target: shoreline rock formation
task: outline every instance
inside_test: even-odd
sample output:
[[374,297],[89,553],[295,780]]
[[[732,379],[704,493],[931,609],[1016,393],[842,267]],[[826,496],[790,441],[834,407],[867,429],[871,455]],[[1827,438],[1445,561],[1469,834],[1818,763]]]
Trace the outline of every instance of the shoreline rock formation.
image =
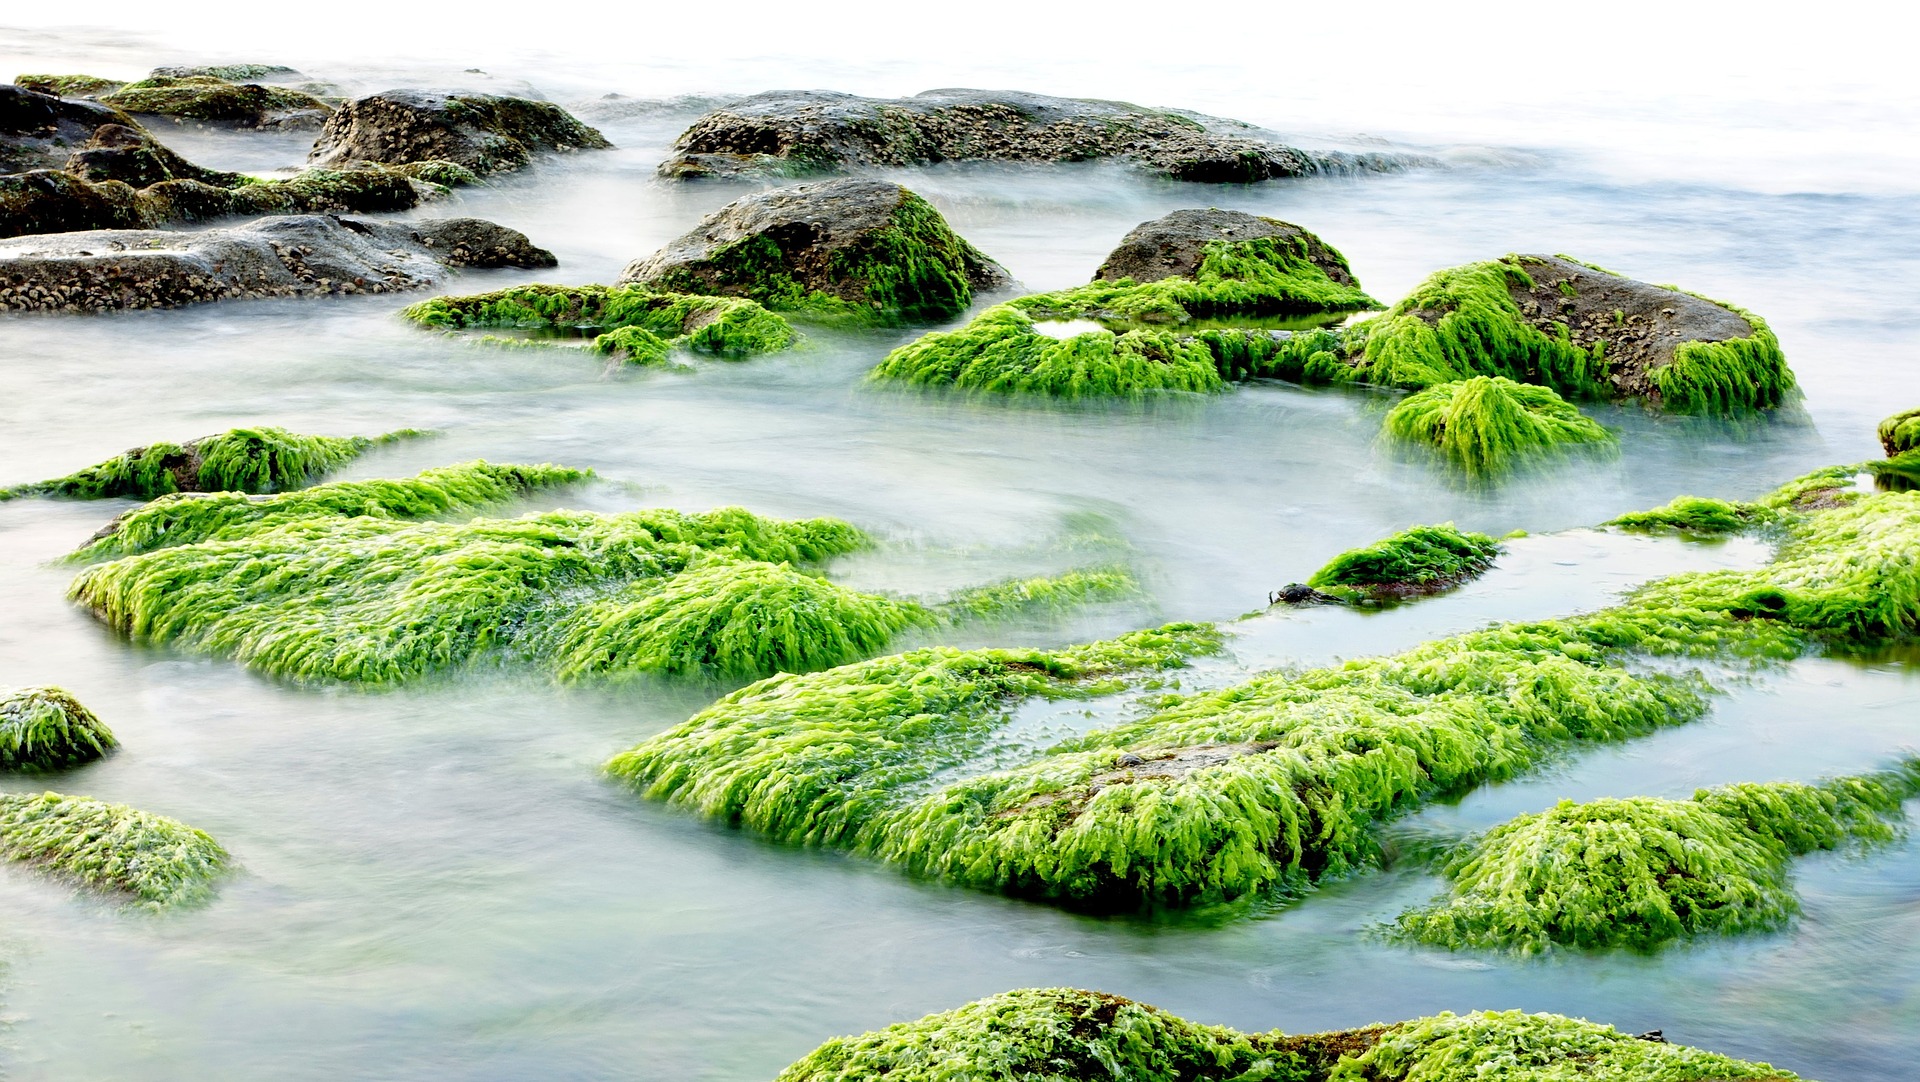
[[363,162],[399,166],[431,161],[452,162],[478,176],[524,168],[541,152],[563,153],[612,147],[603,135],[551,102],[492,95],[405,89],[394,90],[344,102],[327,120],[308,157],[309,165],[340,168]]

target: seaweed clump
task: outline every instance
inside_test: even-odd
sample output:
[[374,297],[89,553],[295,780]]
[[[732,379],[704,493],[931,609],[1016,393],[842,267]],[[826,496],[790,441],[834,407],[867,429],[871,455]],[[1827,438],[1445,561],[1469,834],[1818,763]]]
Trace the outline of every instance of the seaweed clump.
[[1764,1064],[1743,1062],[1707,1051],[1628,1036],[1608,1026],[1556,1015],[1507,1012],[1448,1013],[1391,1025],[1315,1034],[1253,1033],[1195,1023],[1150,1006],[1108,994],[1069,988],[1042,988],[1011,991],[870,1033],[830,1040],[780,1073],[775,1082],[1027,1082],[1106,1082],[1117,1079],[1179,1079],[1185,1082],[1480,1082],[1497,1077],[1554,1082],[1793,1082],[1795,1076]]
[[1834,779],[1814,786],[1794,783],[1742,784],[1702,790],[1686,801],[1646,798],[1602,799],[1580,804],[1564,800],[1553,809],[1507,821],[1462,850],[1444,866],[1452,890],[1437,903],[1401,915],[1396,933],[1411,939],[1452,948],[1500,949],[1532,954],[1559,946],[1651,950],[1680,937],[1778,930],[1799,910],[1788,872],[1789,858],[1816,850],[1892,840],[1903,800],[1920,794],[1920,759],[1881,774]]
[[673,350],[692,350],[732,360],[787,349],[797,338],[786,319],[745,298],[658,292],[639,286],[566,286],[535,284],[464,296],[437,297],[408,307],[403,314],[415,323],[452,330],[475,328],[515,328],[592,333],[588,347],[597,353],[623,356],[629,364],[652,366],[669,364]]
[[617,758],[611,768],[647,797],[683,804],[786,841],[838,847],[962,884],[1094,908],[1208,904],[1302,890],[1327,877],[1372,867],[1382,858],[1374,827],[1433,798],[1520,773],[1577,744],[1628,739],[1701,717],[1713,687],[1701,676],[1629,668],[1639,658],[1787,659],[1820,642],[1872,643],[1920,631],[1920,493],[1859,493],[1803,504],[1806,492],[1833,493],[1829,470],[1777,492],[1783,541],[1768,567],[1687,574],[1649,584],[1617,607],[1557,620],[1502,625],[1438,640],[1401,653],[1301,672],[1268,673],[1223,689],[1147,701],[1138,717],[1044,748],[994,751],[1012,704],[1047,691],[1027,677],[1058,663],[1048,655],[916,652],[747,687]]
[[108,726],[63,688],[44,686],[0,691],[0,770],[40,771],[61,769],[100,759],[118,745]]
[[1524,384],[1499,376],[1480,376],[1432,386],[1405,399],[1388,412],[1383,429],[1388,437],[1408,443],[1434,447],[1474,478],[1500,474],[1525,459],[1577,445],[1613,447],[1616,437],[1547,387]]
[[1472,580],[1491,568],[1499,552],[1499,544],[1486,534],[1460,531],[1451,524],[1417,526],[1361,548],[1342,553],[1308,579],[1308,586],[1344,600],[1386,601],[1437,594]]
[[208,492],[271,493],[305,486],[375,446],[423,435],[416,430],[401,430],[376,437],[335,437],[297,434],[278,427],[240,428],[178,444],[163,442],[137,448],[64,477],[0,490],[0,499],[36,495],[75,499],[132,498],[145,500],[176,492]]
[[157,909],[202,898],[228,864],[228,854],[211,836],[177,821],[122,805],[48,792],[40,794],[0,793],[0,858],[33,866],[97,890],[124,896],[146,907]]

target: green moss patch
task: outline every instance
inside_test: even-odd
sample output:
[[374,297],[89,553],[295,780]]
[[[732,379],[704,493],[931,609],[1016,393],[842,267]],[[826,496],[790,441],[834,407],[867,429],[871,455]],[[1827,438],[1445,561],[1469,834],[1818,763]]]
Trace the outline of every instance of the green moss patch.
[[1920,449],[1920,407],[1893,415],[1879,423],[1878,436],[1889,458],[1894,458]]
[[[1352,312],[1380,306],[1355,284],[1335,280],[1311,255],[1315,254],[1312,239],[1303,234],[1290,237],[1265,237],[1236,241],[1215,241],[1206,245],[1199,265],[1192,276],[1172,276],[1137,285],[1133,280],[1096,281],[1079,287],[1018,298],[1009,303],[1037,317],[1058,319],[1085,318],[1177,324],[1210,317]],[[1344,256],[1321,244],[1322,255],[1345,267]]]
[[[1648,585],[1618,607],[1560,620],[1504,625],[1430,642],[1407,652],[1298,673],[1269,673],[1224,689],[1152,701],[1135,719],[1014,758],[985,754],[1020,700],[1050,693],[1063,654],[921,651],[749,687],[615,759],[609,768],[644,793],[787,841],[834,846],[959,883],[1093,907],[1206,904],[1301,889],[1325,877],[1372,866],[1379,858],[1374,828],[1427,800],[1526,771],[1575,744],[1628,739],[1701,716],[1711,690],[1703,679],[1630,668],[1637,657],[1790,658],[1819,641],[1870,642],[1920,631],[1920,493],[1857,493],[1843,503],[1796,504],[1816,481],[1802,479],[1777,492],[1782,543],[1767,568],[1682,575]],[[1198,649],[1191,627],[1152,633],[1182,645],[1167,661]]]
[[1612,447],[1616,437],[1547,387],[1518,383],[1504,377],[1482,376],[1430,386],[1397,404],[1387,415],[1383,430],[1388,437],[1408,444],[1432,447],[1473,477],[1497,476],[1525,460],[1572,447]]
[[1532,952],[1565,947],[1653,949],[1685,936],[1772,931],[1785,926],[1799,908],[1787,871],[1792,855],[1892,837],[1903,799],[1920,794],[1920,760],[1901,770],[1810,785],[1788,783],[1736,785],[1701,791],[1690,801],[1639,798],[1565,801],[1545,812],[1520,817],[1493,829],[1449,861],[1443,872],[1452,882],[1450,893],[1437,903],[1400,916],[1397,934],[1440,946]]
[[79,74],[71,75],[22,74],[16,76],[13,82],[24,89],[64,97],[93,97],[125,85],[124,81]]
[[182,444],[158,443],[135,449],[62,478],[0,490],[0,499],[31,495],[79,499],[124,498],[149,499],[175,492],[211,492],[268,493],[306,486],[373,447],[423,435],[416,430],[402,430],[374,438],[301,435],[276,427],[238,428]]
[[28,865],[97,890],[126,897],[152,909],[202,898],[229,863],[227,853],[209,835],[171,819],[85,797],[48,794],[0,793],[0,858]]
[[100,759],[118,745],[110,729],[66,690],[51,686],[0,690],[0,770],[55,770]]
[[1742,1062],[1698,1049],[1630,1037],[1610,1027],[1556,1015],[1507,1012],[1448,1013],[1394,1025],[1298,1036],[1278,1032],[1250,1033],[1195,1023],[1119,996],[1067,988],[1020,989],[866,1034],[830,1040],[782,1072],[775,1082],[1110,1082],[1114,1080],[1176,1079],[1189,1082],[1561,1082],[1793,1082],[1795,1076],[1763,1064]]
[[1658,508],[1626,514],[1609,521],[1607,525],[1638,532],[1653,533],[1676,533],[1684,535],[1713,536],[1744,532],[1765,525],[1775,519],[1772,510],[1758,505],[1705,497],[1681,496]]
[[247,83],[234,83],[208,74],[179,77],[155,76],[125,85],[101,97],[100,102],[131,113],[155,114],[208,122],[225,122],[258,125],[268,122],[277,114],[304,112],[320,119],[333,111],[331,105],[311,95],[291,88]]
[[1479,576],[1492,566],[1499,552],[1499,544],[1484,534],[1460,531],[1450,524],[1431,526],[1417,526],[1373,544],[1341,554],[1313,575],[1306,585],[1333,595],[1359,600],[1382,601],[1441,593]]
[[648,672],[738,678],[842,665],[881,650],[902,630],[1132,593],[1135,584],[1122,573],[1081,572],[965,590],[944,606],[851,591],[806,568],[871,543],[858,529],[837,520],[779,521],[731,508],[697,515],[661,509],[617,514],[555,511],[509,519],[439,520],[583,478],[583,470],[469,463],[402,480],[339,482],[266,498],[231,494],[167,497],[129,514],[75,557],[113,560],[82,571],[69,592],[101,620],[132,637],[235,658],[260,671],[293,678],[392,683],[503,657],[533,662],[563,679]]
[[673,350],[689,350],[732,359],[779,351],[792,346],[797,336],[786,320],[749,299],[656,292],[640,286],[580,286],[528,285],[478,295],[438,297],[409,306],[402,314],[421,325],[455,330],[477,328],[516,328],[593,334],[588,347],[598,353],[622,356],[632,365],[659,365],[668,363]]

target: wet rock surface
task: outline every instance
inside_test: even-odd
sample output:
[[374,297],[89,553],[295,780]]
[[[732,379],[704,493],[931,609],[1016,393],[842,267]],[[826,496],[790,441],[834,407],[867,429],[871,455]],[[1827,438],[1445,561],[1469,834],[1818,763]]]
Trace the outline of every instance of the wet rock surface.
[[249,128],[291,130],[319,128],[333,109],[326,102],[301,90],[249,82],[237,83],[210,75],[157,75],[128,84],[102,96],[102,103],[133,113],[169,117],[175,120]]
[[1118,158],[1171,178],[1203,182],[1248,182],[1302,175],[1398,170],[1427,162],[1423,156],[1388,152],[1362,154],[1309,151],[1290,146],[1238,122],[1111,101],[1063,98],[1021,92],[941,89],[902,99],[877,99],[827,91],[769,92],[738,100],[699,119],[681,135],[659,173],[671,177],[727,176],[758,172],[824,172],[857,166],[906,166],[948,161],[1055,162]]
[[790,186],[757,193],[729,204],[653,255],[629,265],[619,281],[682,292],[746,296],[774,307],[793,307],[806,294],[820,294],[854,306],[951,315],[970,303],[972,289],[999,289],[1012,282],[1006,270],[952,232],[938,212],[912,191],[892,182],[870,179],[847,179]]
[[1128,279],[1141,284],[1176,276],[1193,277],[1200,266],[1208,244],[1218,241],[1246,241],[1264,238],[1304,239],[1307,257],[1337,284],[1359,287],[1344,258],[1317,236],[1296,225],[1239,211],[1212,209],[1183,209],[1140,225],[1128,233],[1095,272],[1095,281]]
[[143,129],[111,122],[97,128],[84,145],[74,151],[63,166],[66,171],[93,182],[116,180],[135,188],[143,188],[170,180],[186,179],[221,187],[231,187],[242,182],[239,174],[208,169],[196,165],[159,142]]
[[134,125],[134,121],[123,111],[93,102],[69,100],[9,84],[0,84],[0,173],[17,173],[40,169],[61,169],[74,148],[86,144],[98,128],[107,124]]
[[395,165],[434,160],[451,161],[482,175],[525,167],[536,153],[608,148],[612,145],[599,133],[553,103],[501,96],[414,90],[395,90],[346,102],[328,119],[308,159],[312,165],[336,166],[365,161]]
[[510,229],[470,219],[395,223],[321,215],[269,217],[235,228],[188,232],[141,230],[100,230],[0,240],[0,309],[87,311],[175,306],[222,299],[352,293],[384,293],[429,287],[444,279],[447,266],[552,265],[552,257]]
[[1689,341],[1716,342],[1751,336],[1755,330],[1745,317],[1722,305],[1684,292],[1615,275],[1558,256],[1520,255],[1509,258],[1533,280],[1532,288],[1510,278],[1508,291],[1526,319],[1544,333],[1557,336],[1564,324],[1572,344],[1590,350],[1604,338],[1611,379],[1621,396],[1650,397],[1657,394],[1647,373],[1672,363],[1677,347]]

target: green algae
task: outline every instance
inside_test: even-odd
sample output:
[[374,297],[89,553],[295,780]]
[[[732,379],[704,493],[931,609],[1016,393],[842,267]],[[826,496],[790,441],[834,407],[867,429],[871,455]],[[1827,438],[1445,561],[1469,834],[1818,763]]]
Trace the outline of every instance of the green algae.
[[433,159],[388,166],[391,170],[408,177],[447,188],[478,185],[482,182],[481,177],[472,170],[458,162],[442,159]]
[[1136,718],[1032,753],[1023,764],[963,776],[1020,700],[1048,692],[1007,667],[1017,654],[916,652],[747,688],[615,759],[609,768],[647,797],[678,803],[781,840],[837,847],[958,883],[1095,908],[1206,904],[1287,893],[1379,862],[1376,826],[1432,799],[1532,769],[1576,744],[1634,738],[1703,715],[1713,689],[1702,676],[1636,670],[1640,658],[1702,659],[1734,665],[1792,658],[1822,643],[1863,644],[1920,632],[1920,493],[1835,491],[1839,468],[1799,478],[1759,503],[1776,510],[1777,556],[1766,568],[1686,574],[1649,584],[1613,608],[1565,619],[1503,625],[1438,640],[1402,653],[1303,672],[1265,674],[1223,689],[1150,701]]
[[1450,523],[1436,526],[1416,526],[1368,546],[1342,553],[1314,574],[1306,584],[1335,596],[1358,599],[1379,600],[1439,593],[1479,576],[1492,566],[1499,552],[1499,544],[1485,534],[1460,531]]
[[1681,937],[1773,931],[1785,926],[1799,910],[1788,872],[1789,858],[1811,851],[1892,839],[1904,799],[1920,794],[1920,759],[1883,774],[1835,779],[1821,784],[1741,784],[1700,791],[1687,801],[1646,798],[1604,799],[1578,804],[1568,800],[1545,812],[1522,816],[1494,828],[1448,861],[1442,873],[1452,882],[1450,893],[1431,905],[1401,915],[1396,934],[1444,947],[1539,952],[1555,947],[1655,949]]
[[1774,512],[1760,505],[1712,498],[1683,495],[1658,508],[1622,515],[1604,524],[1636,532],[1651,533],[1675,533],[1683,535],[1714,536],[1744,532],[1767,525],[1774,520]]
[[331,106],[310,94],[290,88],[247,83],[236,83],[211,75],[191,75],[179,77],[155,76],[127,84],[99,98],[102,103],[132,113],[163,115],[208,122],[236,122],[265,123],[276,113],[308,111],[323,116],[333,111]]
[[1011,991],[865,1034],[829,1040],[783,1071],[775,1082],[1109,1082],[1116,1080],[1178,1079],[1184,1082],[1577,1082],[1794,1082],[1795,1076],[1764,1064],[1744,1062],[1698,1049],[1628,1036],[1611,1027],[1557,1015],[1504,1012],[1447,1013],[1392,1025],[1316,1034],[1253,1033],[1195,1023],[1150,1006],[1108,994],[1069,988],[1036,988]]
[[177,444],[162,442],[134,449],[61,478],[0,490],[0,499],[36,495],[73,499],[135,498],[149,499],[176,492],[233,492],[259,494],[303,487],[374,447],[424,435],[416,430],[401,430],[376,437],[334,437],[297,434],[278,427],[248,427]]
[[171,819],[86,797],[47,794],[0,793],[0,858],[28,865],[97,890],[129,898],[144,907],[157,909],[203,898],[228,864],[228,854],[208,834]]
[[16,76],[13,82],[24,89],[64,97],[92,97],[125,85],[123,81],[81,74],[60,75],[42,74],[21,74]]
[[47,686],[0,690],[0,770],[35,771],[61,769],[100,759],[117,746],[116,738],[105,724],[66,690],[57,687]]
[[796,334],[786,320],[753,301],[741,298],[661,292],[638,286],[567,286],[535,284],[473,295],[437,297],[408,306],[402,315],[419,324],[451,330],[479,328],[523,328],[545,330],[598,331],[589,344],[596,353],[624,356],[633,365],[665,364],[670,351],[683,348],[732,360],[782,350],[796,342]]
[[750,235],[716,250],[692,266],[676,268],[645,283],[651,288],[680,293],[738,295],[771,309],[826,322],[885,325],[950,319],[964,311],[973,301],[972,268],[991,265],[992,261],[953,231],[938,210],[919,195],[900,188],[900,199],[884,226],[864,232],[854,242],[828,251],[824,279],[846,285],[843,292],[826,292],[794,276],[794,257],[770,234]]
[[1878,425],[1877,434],[1888,458],[1896,458],[1909,452],[1920,450],[1920,407],[1889,416]]
[[1480,376],[1431,386],[1399,402],[1387,415],[1383,430],[1388,437],[1411,444],[1432,447],[1474,477],[1496,476],[1527,459],[1571,447],[1592,446],[1613,447],[1617,438],[1547,387],[1518,383],[1501,376]]
[[[1193,277],[1173,276],[1140,285],[1126,278],[1022,297],[988,309],[957,330],[931,333],[892,351],[869,375],[869,379],[985,391],[1037,393],[1061,397],[1131,397],[1166,391],[1219,392],[1230,382],[1263,377],[1302,378],[1310,369],[1329,378],[1345,369],[1337,359],[1338,337],[1327,333],[1297,334],[1254,328],[1185,328],[1212,317],[1346,312],[1378,306],[1358,287],[1337,282],[1308,257],[1309,241],[1297,236],[1209,242]],[[1115,324],[1115,328],[1057,338],[1036,327],[1036,321],[1095,319]],[[1345,265],[1341,255],[1326,247],[1327,256]]]
[[1502,1011],[1455,1015],[1450,1012],[1389,1027],[1368,1049],[1343,1058],[1325,1078],[1329,1082],[1714,1082],[1793,1082],[1797,1076],[1766,1064],[1739,1061],[1712,1052],[1630,1036],[1611,1027],[1557,1015]]
[[1138,595],[1141,589],[1134,577],[1122,568],[1070,570],[1059,575],[1023,578],[967,588],[954,592],[938,609],[950,619],[992,619],[1016,614],[1037,612],[1056,614],[1080,608],[1090,603],[1120,600]]

